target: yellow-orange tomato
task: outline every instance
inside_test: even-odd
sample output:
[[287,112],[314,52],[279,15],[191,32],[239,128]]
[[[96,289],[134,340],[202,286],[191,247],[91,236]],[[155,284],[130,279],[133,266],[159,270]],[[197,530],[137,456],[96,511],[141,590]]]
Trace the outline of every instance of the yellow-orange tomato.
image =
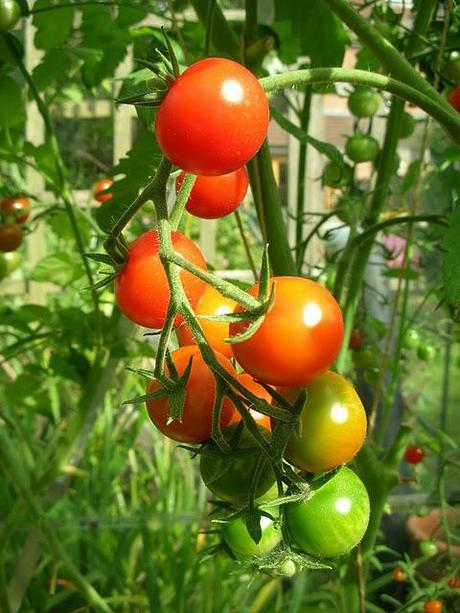
[[[212,348],[228,358],[233,357],[231,345],[225,341],[229,336],[229,324],[224,322],[214,321],[204,319],[200,319],[200,315],[221,315],[234,312],[236,301],[225,297],[212,286],[207,285],[204,293],[194,311],[198,318],[207,341]],[[179,343],[182,346],[195,344],[196,342],[190,330],[184,322],[176,329]]]
[[[253,394],[271,404],[272,398],[268,391],[261,385],[255,381],[253,377],[246,373],[242,373],[237,376],[237,380],[247,389]],[[262,426],[271,432],[271,422],[270,417],[261,413],[250,407],[249,406],[250,413],[258,425]],[[241,416],[236,410],[231,422],[232,424],[241,421]]]
[[[300,416],[300,431],[293,433],[288,442],[284,455],[288,462],[306,472],[321,472],[330,470],[351,460],[360,449],[365,439],[367,422],[365,410],[355,389],[346,379],[335,373],[328,371],[310,382],[307,387],[307,399]],[[291,401],[298,396],[298,388],[283,389],[278,390]]]
[[[185,387],[186,397],[181,421],[177,419],[168,423],[170,411],[170,401],[168,397],[151,400],[146,402],[148,414],[154,425],[164,434],[171,439],[182,442],[199,443],[210,440],[212,431],[212,418],[216,389],[216,381],[212,372],[204,361],[197,346],[186,346],[175,350],[172,354],[172,359],[179,376],[183,374],[191,358],[192,360],[191,371]],[[222,402],[220,428],[225,428],[231,421],[235,408],[231,401],[226,396]],[[220,354],[216,353],[216,357],[219,362],[232,376],[236,377],[236,373],[231,364],[225,357]],[[149,381],[147,388],[147,393],[151,393],[161,388],[157,381]]]

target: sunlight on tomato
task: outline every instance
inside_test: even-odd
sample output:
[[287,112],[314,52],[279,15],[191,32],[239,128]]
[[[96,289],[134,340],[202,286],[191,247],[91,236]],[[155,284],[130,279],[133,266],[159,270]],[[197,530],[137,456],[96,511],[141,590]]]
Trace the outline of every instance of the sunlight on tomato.
[[[260,524],[262,535],[260,540],[257,544],[251,537],[246,525],[244,518],[240,517],[224,525],[222,529],[222,535],[224,540],[235,556],[239,558],[243,558],[253,556],[264,556],[275,548],[281,540],[282,535],[281,528],[271,518],[264,516],[260,516]],[[273,516],[277,516],[280,512],[275,509],[271,509],[269,513]]]
[[[255,381],[253,377],[245,372],[237,376],[237,380],[254,395],[264,400],[270,405],[272,402],[272,397],[268,391],[261,385]],[[249,406],[250,413],[258,425],[262,426],[271,432],[271,422],[270,417],[259,412]],[[236,410],[232,419],[232,424],[241,421],[241,416]]]

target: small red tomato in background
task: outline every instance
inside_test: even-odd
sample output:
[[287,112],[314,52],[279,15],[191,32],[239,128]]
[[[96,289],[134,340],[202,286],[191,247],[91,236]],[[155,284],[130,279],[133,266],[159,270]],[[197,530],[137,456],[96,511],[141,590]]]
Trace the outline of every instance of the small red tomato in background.
[[393,572],[393,578],[395,582],[403,582],[406,580],[406,576],[402,569],[398,567],[396,567]]
[[425,603],[424,606],[424,613],[442,613],[443,607],[442,602],[439,600],[435,599]]
[[0,251],[5,252],[9,252],[14,251],[21,245],[22,241],[22,233],[21,229],[18,225],[14,224],[7,224],[0,226]]
[[420,445],[416,444],[412,444],[407,446],[404,456],[406,461],[411,464],[418,464],[424,460],[425,454],[425,450]]
[[[232,349],[235,357],[244,370],[257,379],[269,384],[284,386],[292,386],[305,385],[316,376],[327,370],[337,355],[343,339],[343,321],[340,308],[330,292],[316,282],[301,277],[273,277],[270,283],[275,285],[274,301],[262,324],[254,335],[246,341],[232,344]],[[230,324],[230,333],[232,337],[242,334],[248,326],[247,322],[239,322]],[[258,296],[258,283],[249,290],[249,295]],[[245,310],[238,305],[236,312]]]
[[459,86],[455,88],[454,89],[448,99],[449,103],[459,112],[460,112],[460,86]]
[[93,193],[94,199],[100,203],[104,203],[114,196],[110,193],[101,193],[110,188],[113,183],[113,179],[106,178],[100,181],[94,188]]
[[155,124],[155,132],[158,143],[165,157],[182,170],[198,175],[224,175],[244,166],[259,150],[266,137],[269,121],[269,105],[263,89],[255,76],[242,65],[224,58],[206,58],[191,65],[173,83],[159,107]]
[[2,201],[0,206],[3,217],[4,216],[12,215],[17,223],[21,224],[25,222],[28,218],[30,214],[30,207],[31,209],[30,201],[24,196],[15,196],[17,197],[8,198]]
[[[221,315],[232,313],[236,305],[235,301],[225,297],[212,286],[208,285],[194,310],[207,341],[212,348],[228,358],[233,357],[233,353],[230,344],[225,342],[225,339],[229,338],[229,323],[209,320],[204,319],[200,319],[199,315]],[[176,330],[179,343],[182,346],[196,344],[195,340],[190,330],[186,324],[182,323]]]
[[[159,238],[157,230],[152,230],[141,235],[130,244],[126,264],[115,280],[115,294],[118,305],[127,318],[143,327],[158,329],[164,326],[170,295],[169,286],[159,255]],[[172,232],[171,236],[174,250],[186,259],[206,271],[206,262],[200,250],[189,238],[178,232]],[[206,288],[206,283],[189,272],[182,270],[180,274],[182,285],[192,307],[195,307]],[[174,323],[178,323],[183,319],[178,316]]]
[[450,578],[447,583],[450,588],[452,589],[456,589],[460,588],[460,577],[456,576],[454,576]]
[[362,332],[358,329],[353,329],[350,336],[349,343],[349,348],[354,351],[358,350],[362,347],[363,341],[363,336]]
[[[181,421],[177,419],[169,423],[169,398],[162,398],[146,402],[148,413],[151,421],[163,434],[176,441],[195,443],[200,443],[210,439],[212,431],[212,416],[216,391],[216,384],[214,375],[202,358],[198,346],[187,346],[178,349],[172,353],[172,359],[179,376],[183,374],[191,358],[192,361],[191,371],[185,387],[186,397]],[[222,428],[228,425],[235,409],[233,404],[226,396],[222,402],[220,423]],[[216,353],[216,358],[219,362],[234,378],[236,373],[231,364],[224,356]],[[149,381],[147,388],[147,394],[160,389],[160,384],[155,381]]]
[[[254,395],[264,400],[270,405],[272,401],[272,398],[269,392],[261,385],[255,381],[253,377],[246,373],[242,373],[237,376],[237,380]],[[258,425],[262,426],[269,431],[271,431],[271,422],[270,417],[258,412],[250,407],[249,406],[250,413]],[[236,409],[231,423],[236,423],[241,421],[241,416]]]
[[[187,211],[195,216],[206,219],[214,219],[223,217],[236,210],[243,200],[246,194],[248,186],[248,173],[244,166],[237,170],[226,175],[214,176],[197,176],[186,206]],[[176,193],[178,193],[186,173],[182,173],[177,177],[176,184]]]

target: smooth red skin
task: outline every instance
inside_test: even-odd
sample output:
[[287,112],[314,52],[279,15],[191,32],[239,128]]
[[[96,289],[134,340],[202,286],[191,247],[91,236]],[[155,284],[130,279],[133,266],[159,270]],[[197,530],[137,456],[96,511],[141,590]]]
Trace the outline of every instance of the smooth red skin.
[[[234,357],[230,344],[224,341],[230,337],[229,328],[229,323],[209,320],[199,318],[199,315],[220,315],[228,313],[232,313],[236,305],[235,301],[225,297],[212,286],[207,285],[205,290],[194,310],[202,329],[208,343],[212,348],[228,358]],[[182,346],[196,344],[195,338],[186,324],[182,323],[176,330],[179,343]]]
[[404,456],[407,463],[414,464],[418,464],[424,460],[425,454],[425,450],[421,446],[414,444],[408,445],[405,451],[405,455]]
[[398,567],[394,569],[393,576],[395,582],[405,582],[406,578],[406,576],[404,572]]
[[[272,397],[264,387],[255,381],[253,377],[245,372],[237,376],[237,380],[254,395],[264,400],[270,405],[272,402]],[[270,417],[259,412],[253,409],[249,408],[251,415],[258,425],[262,426],[269,431],[271,431],[271,422]],[[237,423],[242,419],[238,411],[235,411],[231,423]]]
[[[244,370],[260,381],[270,384],[282,386],[291,386],[304,385],[329,368],[338,354],[343,338],[343,320],[340,308],[330,292],[316,282],[298,277],[273,277],[270,284],[275,284],[274,301],[261,326],[252,337],[245,341],[231,345],[235,357]],[[248,325],[247,321],[230,324],[230,333],[232,337],[243,333]],[[256,296],[258,291],[258,283],[249,290],[249,295]],[[310,318],[309,326],[305,320],[305,314]],[[238,305],[236,312],[245,310]],[[310,309],[305,313],[306,306]]]
[[[214,219],[224,217],[237,209],[242,202],[246,194],[248,186],[248,175],[245,165],[235,171],[224,175],[216,176],[197,176],[186,206],[187,211],[195,216],[206,219]],[[176,193],[178,193],[186,173],[182,172],[178,177],[176,181]]]
[[9,198],[2,201],[0,206],[2,212],[4,216],[10,214],[14,216],[16,223],[22,224],[27,220],[30,214],[30,208],[31,208],[29,200],[23,196],[16,196],[18,197]]
[[15,251],[22,243],[22,233],[21,229],[18,225],[14,224],[6,224],[0,227],[0,251],[7,252]]
[[[149,328],[159,329],[164,325],[170,294],[168,281],[159,257],[159,239],[157,230],[152,230],[141,235],[130,245],[126,265],[115,280],[115,294],[118,305],[127,318],[139,325]],[[206,271],[206,262],[200,250],[189,238],[178,232],[171,232],[172,240],[175,251],[200,268]],[[180,276],[184,290],[193,309],[206,289],[206,283],[187,271],[181,270]],[[175,323],[182,321],[181,317],[176,316]]]
[[[172,439],[180,442],[199,443],[210,440],[212,431],[212,417],[216,388],[216,383],[214,375],[202,358],[198,346],[188,346],[179,348],[172,353],[172,358],[179,375],[183,374],[191,358],[192,360],[191,372],[185,387],[186,393],[182,421],[175,420],[168,424],[169,412],[169,398],[162,398],[157,400],[146,402],[148,414],[151,421],[163,434]],[[231,421],[235,408],[231,401],[226,396],[222,402],[220,428],[225,428]],[[219,362],[232,376],[236,376],[236,372],[229,361],[223,356],[217,353],[216,357]],[[156,390],[161,386],[155,381],[150,381],[147,387],[147,394]]]
[[351,333],[349,341],[349,348],[354,351],[358,350],[362,347],[363,341],[363,336],[360,330],[358,329],[354,329]]
[[[183,170],[198,175],[223,175],[234,171],[243,166],[257,153],[264,141],[267,133],[269,121],[269,105],[264,92],[256,77],[243,66],[231,60],[220,58],[208,58],[194,63],[175,80],[161,104],[156,117],[155,128],[156,137],[163,154],[174,164]],[[236,82],[242,89],[241,100],[233,102],[222,94],[223,85],[229,81]]]
[[459,112],[460,112],[460,86],[457,86],[452,92],[448,100],[451,105]]
[[424,605],[424,613],[442,613],[443,607],[442,602],[438,600],[431,600],[433,601],[426,602]]
[[97,183],[93,191],[94,199],[100,203],[104,203],[114,196],[110,193],[104,194],[100,193],[110,188],[113,183],[113,179],[106,178]]

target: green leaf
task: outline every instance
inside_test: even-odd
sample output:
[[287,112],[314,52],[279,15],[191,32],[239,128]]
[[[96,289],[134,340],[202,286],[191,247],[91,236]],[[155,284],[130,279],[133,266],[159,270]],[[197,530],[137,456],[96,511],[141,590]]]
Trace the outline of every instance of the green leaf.
[[15,57],[12,53],[10,49],[9,44],[11,44],[16,50],[19,57],[22,58],[24,57],[24,49],[23,45],[19,39],[11,33],[7,32],[2,32],[2,36],[0,36],[0,63],[10,64],[16,66],[17,62]]
[[[34,41],[36,47],[42,49],[48,50],[62,46],[69,36],[72,30],[75,10],[73,7],[68,6],[49,12],[35,13],[33,17],[33,23],[37,30],[35,34]],[[56,6],[57,3],[50,0],[38,0],[34,5],[34,9],[43,8],[50,6]]]
[[8,127],[16,126],[25,120],[25,110],[23,94],[20,86],[15,79],[6,75],[0,75],[0,126]]
[[59,185],[59,174],[56,165],[56,159],[49,143],[45,143],[41,145],[37,146],[27,141],[24,145],[24,154],[33,158],[37,167],[43,176],[54,186]]
[[21,306],[16,312],[16,316],[28,323],[35,322],[44,322],[49,323],[52,315],[50,310],[44,306],[33,304],[27,304]]
[[446,251],[443,262],[443,273],[444,289],[447,301],[452,305],[456,307],[460,306],[460,210],[458,203],[450,218],[449,226],[444,236],[443,245]]
[[75,281],[83,276],[84,270],[79,258],[73,253],[59,252],[47,256],[40,260],[30,273],[30,279],[39,282],[50,282],[60,286],[65,286]]
[[46,53],[41,62],[33,69],[33,79],[40,92],[54,84],[65,83],[75,65],[75,54],[72,54],[65,50],[61,49],[52,49]]
[[247,514],[245,518],[246,527],[250,536],[255,543],[259,543],[262,537],[261,518],[260,513],[254,511]]
[[[63,240],[74,243],[75,239],[75,235],[68,216],[66,212],[62,211],[59,211],[47,216],[46,221],[56,236]],[[74,208],[74,214],[80,234],[84,243],[88,243],[90,239],[92,231],[91,225],[82,213],[76,208]]]

